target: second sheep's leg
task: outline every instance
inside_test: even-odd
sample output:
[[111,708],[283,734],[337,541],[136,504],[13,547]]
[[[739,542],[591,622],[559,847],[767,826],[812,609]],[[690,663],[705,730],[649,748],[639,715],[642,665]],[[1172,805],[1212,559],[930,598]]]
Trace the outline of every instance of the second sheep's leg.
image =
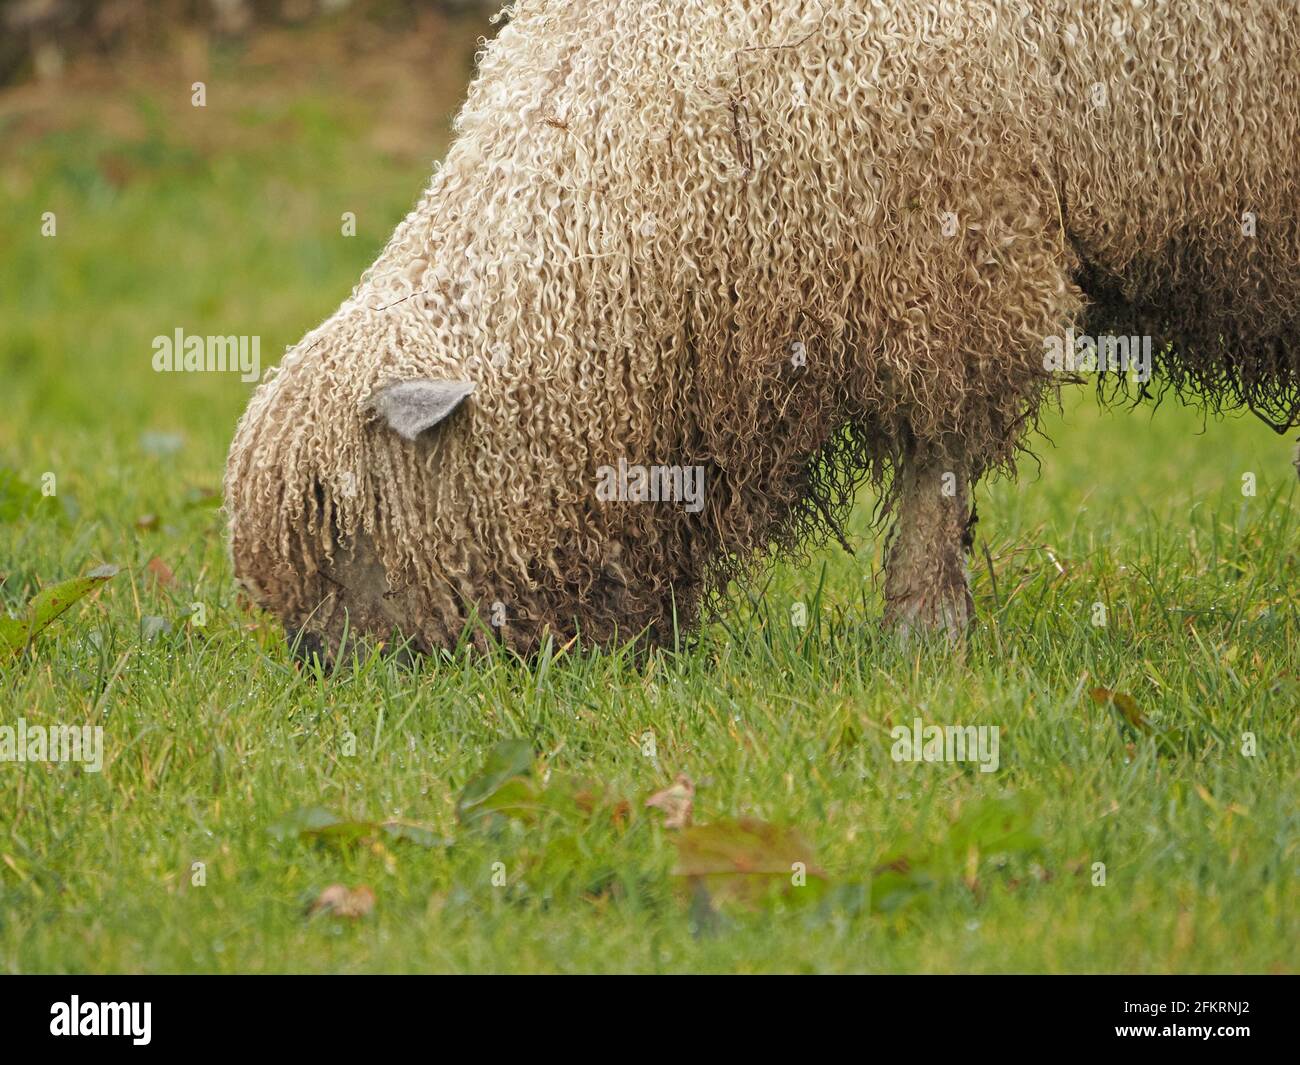
[[885,624],[900,634],[942,633],[952,642],[959,641],[973,618],[973,604],[969,588],[966,558],[970,546],[973,518],[970,510],[967,464],[915,447],[908,452],[899,471],[897,513],[885,559]]

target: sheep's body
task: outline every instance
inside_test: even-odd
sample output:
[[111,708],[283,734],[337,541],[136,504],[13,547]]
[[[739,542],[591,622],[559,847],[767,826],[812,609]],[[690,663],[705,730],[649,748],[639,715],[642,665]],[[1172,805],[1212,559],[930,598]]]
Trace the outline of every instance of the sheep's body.
[[[999,0],[952,4],[630,0],[625,3],[525,3],[484,54],[445,164],[344,307],[298,346],[256,394],[234,440],[226,481],[237,575],[289,624],[337,644],[345,623],[370,634],[397,630],[423,647],[453,642],[474,611],[522,650],[545,633],[662,638],[694,617],[702,598],[770,546],[792,547],[834,526],[863,477],[890,484],[900,523],[889,553],[888,616],[900,625],[960,625],[970,616],[963,561],[967,487],[990,469],[1009,466],[1054,379],[1044,363],[1045,338],[1079,331],[1152,334],[1165,380],[1219,402],[1245,401],[1273,413],[1296,401],[1300,383],[1300,17],[1276,2]],[[444,377],[476,384],[464,410],[410,442],[373,415],[378,391],[397,382]],[[597,494],[601,472],[620,463],[703,467],[703,508],[610,502]]]

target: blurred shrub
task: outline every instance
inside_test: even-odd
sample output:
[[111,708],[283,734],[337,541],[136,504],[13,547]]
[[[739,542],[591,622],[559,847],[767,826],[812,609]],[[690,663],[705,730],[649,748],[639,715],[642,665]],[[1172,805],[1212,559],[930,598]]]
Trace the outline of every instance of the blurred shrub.
[[485,17],[504,6],[504,0],[0,0],[0,86],[30,79],[53,80],[59,78],[68,62],[81,54],[113,55],[119,51],[159,48],[178,30],[196,31],[220,38],[245,38],[266,27],[307,24],[316,20],[358,18],[398,28],[413,25],[423,12],[476,13]]

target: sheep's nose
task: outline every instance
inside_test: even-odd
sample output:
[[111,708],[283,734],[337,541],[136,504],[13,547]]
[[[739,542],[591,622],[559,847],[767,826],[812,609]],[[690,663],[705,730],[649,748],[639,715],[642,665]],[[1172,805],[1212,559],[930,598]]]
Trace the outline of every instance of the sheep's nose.
[[328,661],[325,642],[317,635],[305,629],[290,629],[286,627],[285,634],[294,660],[305,666],[310,666],[314,659],[324,666]]

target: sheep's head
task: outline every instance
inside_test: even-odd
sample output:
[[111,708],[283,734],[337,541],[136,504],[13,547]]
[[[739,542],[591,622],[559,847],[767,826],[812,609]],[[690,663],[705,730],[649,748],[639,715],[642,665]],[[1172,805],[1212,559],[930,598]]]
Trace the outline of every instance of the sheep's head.
[[[724,270],[743,259],[755,278],[765,269],[760,250],[717,257],[743,188],[725,100],[681,74],[692,95],[611,91],[607,82],[656,79],[663,66],[653,49],[681,45],[641,32],[626,37],[593,8],[568,4],[537,18],[516,17],[484,55],[444,165],[343,308],[297,346],[254,397],[234,442],[226,482],[236,574],[286,625],[337,646],[345,627],[385,639],[393,632],[425,649],[456,644],[466,631],[528,652],[549,632],[558,640],[664,639],[691,623],[708,586],[717,585],[804,492],[788,471],[825,439],[828,410],[789,399],[792,374],[829,382],[838,370],[830,355],[809,370],[791,363],[792,344],[809,326],[754,286],[738,301]],[[651,49],[633,64],[610,61],[616,43]],[[725,79],[733,69],[731,49],[719,46],[711,62]],[[696,144],[681,164],[682,143],[661,131],[684,128]],[[680,166],[673,180],[646,181],[644,174]],[[691,109],[709,109],[709,122],[682,121]],[[607,136],[634,123],[658,132]],[[675,62],[695,64],[701,52],[691,46]]]
[[[339,536],[334,578],[347,609],[372,632],[388,624],[423,645],[452,643],[469,628],[476,638],[499,638],[518,650],[531,651],[548,632],[562,642],[580,634],[600,642],[649,630],[654,637],[666,636],[676,611],[691,616],[708,552],[703,546],[704,467],[683,465],[679,449],[625,430],[636,422],[629,408],[652,403],[651,397],[605,397],[597,404],[625,419],[624,433],[605,425],[577,386],[513,380],[506,364],[469,357],[470,369],[483,379],[421,377],[380,385],[363,405],[370,419],[362,430],[377,449],[368,462],[386,471],[369,489],[377,504],[376,528]],[[673,421],[660,410],[661,425]]]
[[432,272],[413,280],[369,282],[336,316],[302,342],[255,394],[232,449],[226,484],[236,573],[258,602],[276,612],[306,646],[336,651],[346,632],[379,640],[408,640],[419,650],[453,646],[466,636],[531,652],[548,633],[562,643],[577,635],[600,642],[641,635],[661,640],[694,616],[712,556],[706,464],[689,461],[693,412],[686,381],[645,355],[642,384],[633,390],[625,377],[633,352],[607,352],[578,329],[547,342],[520,327],[509,345],[480,318],[481,308],[445,298]]

